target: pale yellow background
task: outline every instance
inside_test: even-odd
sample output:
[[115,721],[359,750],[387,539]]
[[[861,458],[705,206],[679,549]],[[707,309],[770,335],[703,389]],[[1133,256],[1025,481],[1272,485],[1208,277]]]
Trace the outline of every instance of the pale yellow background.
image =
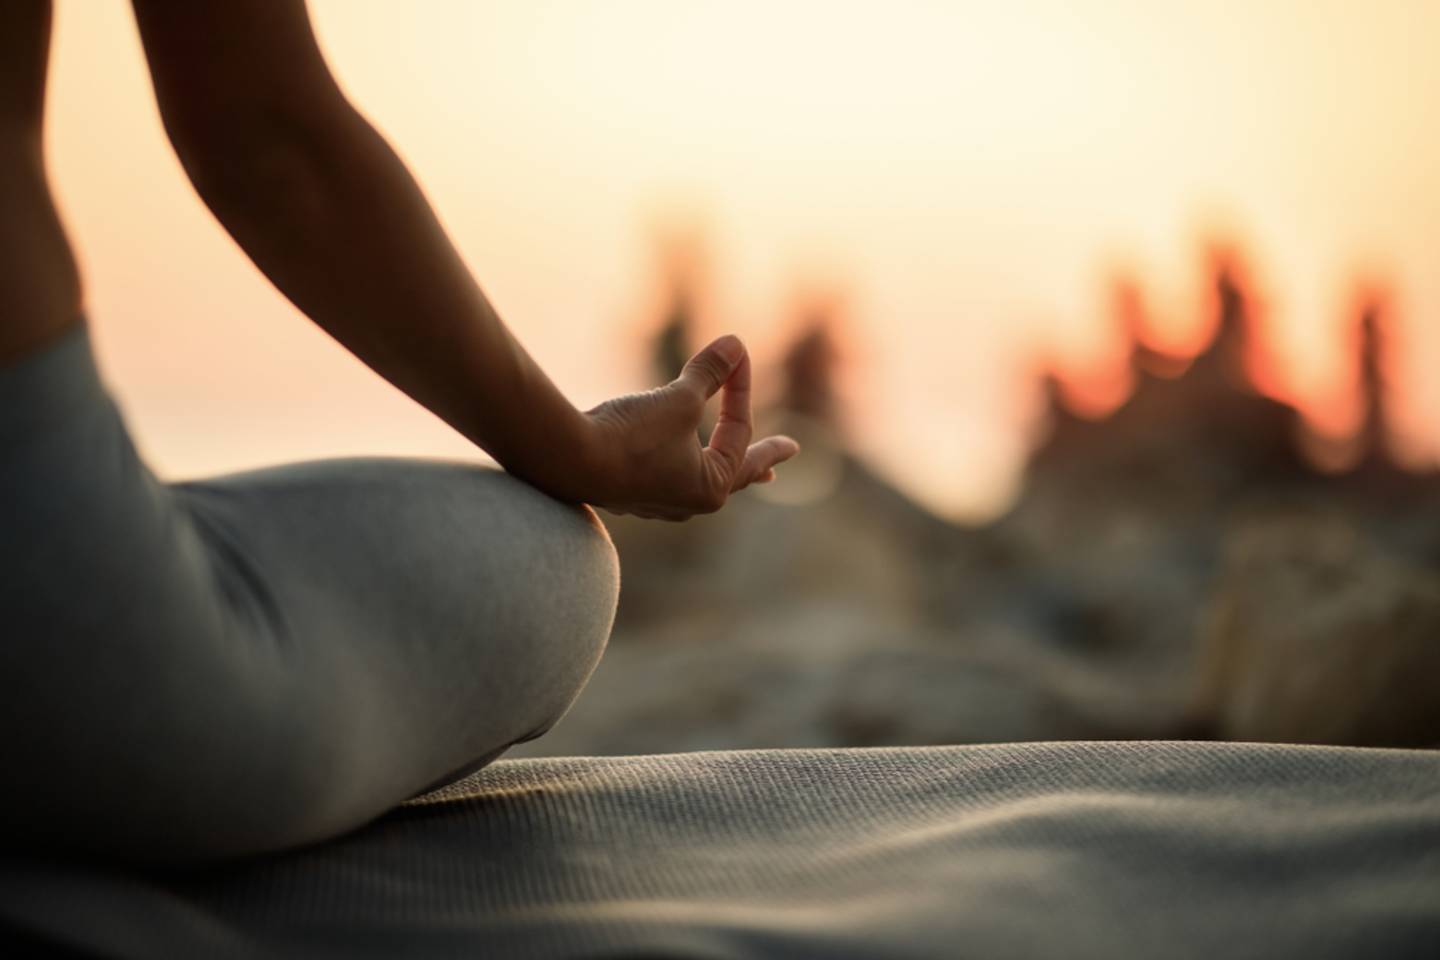
[[[738,331],[769,359],[789,326],[797,290],[833,284],[846,299],[852,421],[864,450],[912,491],[954,514],[995,509],[1010,492],[1037,401],[1030,376],[1040,356],[1061,355],[1080,386],[1103,384],[1116,347],[1105,309],[1105,278],[1119,263],[1138,270],[1163,321],[1157,337],[1180,346],[1201,336],[1199,240],[1219,225],[1252,249],[1266,297],[1273,390],[1298,399],[1323,428],[1342,429],[1350,416],[1341,336],[1357,278],[1380,277],[1392,287],[1402,324],[1397,378],[1410,453],[1431,458],[1440,448],[1440,379],[1428,374],[1440,353],[1440,0],[1369,2],[755,2],[319,1],[312,7],[324,47],[348,91],[410,163],[501,313],[579,404],[644,384],[638,338],[656,319],[656,223],[702,223],[711,257],[705,332]],[[171,477],[341,452],[466,454],[465,444],[330,343],[274,293],[202,209],[163,139],[128,6],[120,0],[59,0],[50,139],[52,171],[86,268],[90,310],[106,368],[150,457]]]

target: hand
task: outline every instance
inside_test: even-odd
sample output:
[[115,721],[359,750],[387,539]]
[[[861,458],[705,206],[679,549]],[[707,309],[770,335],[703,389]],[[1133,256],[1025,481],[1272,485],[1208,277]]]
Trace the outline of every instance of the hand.
[[[751,444],[750,361],[744,344],[734,336],[722,336],[689,360],[677,379],[662,387],[610,400],[587,413],[596,465],[588,485],[596,491],[586,501],[617,513],[677,521],[722,508],[731,493],[774,479],[774,467],[798,453],[799,445],[787,436],[771,436]],[[717,391],[721,392],[720,414],[707,446],[702,447],[696,434],[707,402]]]

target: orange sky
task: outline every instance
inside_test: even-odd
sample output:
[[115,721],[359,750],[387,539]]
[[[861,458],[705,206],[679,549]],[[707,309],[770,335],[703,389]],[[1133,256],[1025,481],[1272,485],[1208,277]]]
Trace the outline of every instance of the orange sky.
[[[1325,424],[1343,425],[1345,368],[1338,347],[1356,282],[1377,275],[1390,286],[1401,324],[1398,376],[1405,430],[1417,452],[1440,451],[1440,379],[1426,375],[1440,354],[1440,57],[1440,2],[854,2],[633,0],[618,2],[320,0],[312,6],[324,46],[348,91],[408,160],[499,310],[578,404],[643,385],[635,334],[654,319],[655,225],[678,216],[705,225],[713,294],[703,332],[739,331],[765,360],[783,336],[799,286],[833,282],[844,297],[858,365],[850,391],[861,446],[916,495],[957,516],[996,509],[1011,491],[1036,400],[1028,375],[1039,353],[1062,356],[1076,377],[1100,376],[1115,347],[1105,280],[1119,263],[1138,271],[1173,343],[1196,336],[1201,239],[1218,224],[1247,246],[1266,297],[1272,352],[1286,359],[1278,384]],[[105,365],[146,451],[165,475],[180,476],[339,452],[465,454],[465,444],[334,347],[269,288],[197,202],[162,137],[127,3],[70,0],[59,5],[50,135],[53,175],[86,269],[92,319]]]

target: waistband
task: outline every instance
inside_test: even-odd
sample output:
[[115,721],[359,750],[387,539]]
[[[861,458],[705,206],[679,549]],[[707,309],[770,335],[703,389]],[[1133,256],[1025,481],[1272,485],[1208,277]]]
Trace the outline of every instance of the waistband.
[[0,369],[0,438],[45,428],[99,405],[109,405],[109,397],[96,364],[87,324],[81,322],[58,339]]

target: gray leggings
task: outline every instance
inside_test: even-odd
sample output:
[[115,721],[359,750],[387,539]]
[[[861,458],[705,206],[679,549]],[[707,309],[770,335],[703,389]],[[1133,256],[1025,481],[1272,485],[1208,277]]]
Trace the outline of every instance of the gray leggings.
[[366,822],[406,798],[471,771],[514,744],[542,734],[564,714],[597,663],[610,632],[618,591],[618,563],[605,529],[588,508],[563,505],[497,470],[456,463],[389,459],[349,459],[297,464],[191,483],[160,484],[141,461],[96,370],[86,330],[79,326],[59,341],[0,372],[0,770],[0,845],[181,862],[277,850],[330,837]]

